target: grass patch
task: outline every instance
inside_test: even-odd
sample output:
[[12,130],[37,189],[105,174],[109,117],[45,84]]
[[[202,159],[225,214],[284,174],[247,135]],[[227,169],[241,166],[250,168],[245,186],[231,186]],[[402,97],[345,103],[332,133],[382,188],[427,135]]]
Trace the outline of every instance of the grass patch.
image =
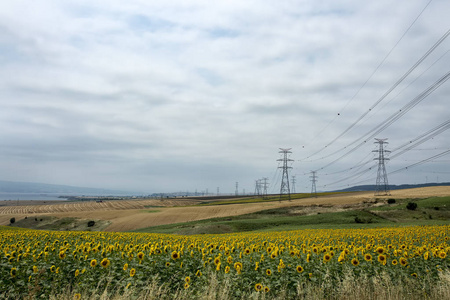
[[[137,230],[133,232],[145,232],[175,234],[188,234],[221,233],[251,231],[268,231],[291,230],[302,228],[337,228],[344,225],[359,227],[364,224],[374,224],[391,223],[390,221],[366,211],[360,210],[355,210],[339,212],[321,213],[317,213],[313,215],[303,215],[292,213],[296,208],[281,208],[265,210],[260,212],[232,217],[218,218],[189,222],[156,226]],[[355,220],[361,220],[357,223]]]
[[159,210],[141,210],[142,212],[151,213],[156,213],[161,211]]
[[[395,203],[377,207],[347,209],[343,211],[333,211],[333,206],[286,207],[264,210],[254,213],[229,217],[208,219],[184,223],[171,224],[139,229],[134,232],[145,232],[188,235],[193,234],[216,234],[233,232],[256,231],[279,231],[284,230],[311,229],[351,228],[396,226],[419,225],[437,225],[446,224],[450,218],[450,197],[433,197],[419,200],[403,199]],[[412,201],[418,203],[418,208],[414,211],[406,209],[407,203]]]

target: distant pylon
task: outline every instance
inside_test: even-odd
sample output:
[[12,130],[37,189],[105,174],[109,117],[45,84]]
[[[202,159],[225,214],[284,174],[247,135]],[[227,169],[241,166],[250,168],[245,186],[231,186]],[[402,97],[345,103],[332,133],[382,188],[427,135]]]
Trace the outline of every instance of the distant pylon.
[[295,187],[296,181],[296,177],[294,174],[291,179],[291,183],[292,189],[291,189],[293,194],[297,193],[296,192]]
[[265,177],[261,179],[262,181],[262,189],[263,187],[262,195],[265,200],[268,196],[267,187],[268,189],[268,178]]
[[383,146],[384,144],[388,144],[387,139],[379,139],[375,138],[376,142],[374,142],[379,144],[379,149],[377,150],[373,150],[373,152],[378,152],[378,157],[373,160],[378,160],[378,169],[376,182],[376,186],[375,195],[390,195],[390,191],[388,181],[385,165],[385,160],[389,160],[390,159],[385,157],[385,153],[390,153],[390,151],[389,150],[385,150]]
[[238,182],[236,182],[235,185],[235,196],[238,196]]
[[255,180],[255,190],[254,195],[260,196],[261,194],[261,180],[257,179],[259,180]]
[[316,174],[318,172],[314,171],[311,171],[311,174],[313,175],[310,176],[312,184],[311,189],[311,195],[315,197],[317,197],[316,185],[317,179],[318,178]]
[[282,196],[283,194],[287,194],[288,196],[288,200],[291,201],[290,189],[289,184],[289,179],[288,170],[292,168],[288,166],[288,162],[294,161],[292,159],[288,159],[288,154],[293,153],[289,150],[291,150],[291,148],[284,149],[282,148],[278,148],[281,150],[278,152],[283,154],[283,158],[282,159],[278,159],[277,161],[281,161],[283,162],[283,166],[278,168],[282,168],[282,177],[280,191],[280,201],[282,200]]

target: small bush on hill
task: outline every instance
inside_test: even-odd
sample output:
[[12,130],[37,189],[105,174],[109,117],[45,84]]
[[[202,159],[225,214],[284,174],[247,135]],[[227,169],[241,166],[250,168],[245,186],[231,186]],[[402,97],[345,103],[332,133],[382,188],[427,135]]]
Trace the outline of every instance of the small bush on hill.
[[417,203],[411,202],[409,202],[406,207],[408,210],[416,210],[417,206]]
[[387,202],[388,204],[392,204],[396,203],[396,200],[394,199],[388,199]]

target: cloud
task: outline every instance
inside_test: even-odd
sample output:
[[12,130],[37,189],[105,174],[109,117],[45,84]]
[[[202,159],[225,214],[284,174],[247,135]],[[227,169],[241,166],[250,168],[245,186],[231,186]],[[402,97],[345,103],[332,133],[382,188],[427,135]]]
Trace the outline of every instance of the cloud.
[[[358,139],[403,106],[445,73],[450,57],[447,51],[450,42],[446,40],[372,112],[344,136],[312,158],[305,159],[321,149],[352,124],[449,29],[445,1],[433,1],[382,64],[374,71],[427,3],[418,0],[401,2],[315,1],[292,2],[250,1],[168,1],[157,3],[141,1],[72,1],[63,3],[18,1],[0,4],[0,126],[0,167],[6,171],[3,180],[32,181],[156,192],[210,187],[211,191],[220,186],[222,191],[234,192],[235,180],[252,192],[255,178],[272,177],[276,191],[278,147],[292,147],[297,182],[306,187],[309,183],[308,172],[322,167],[339,156],[330,155]],[[445,83],[405,116],[382,133],[393,145],[401,143],[447,120],[446,97],[450,89]],[[366,145],[330,167],[330,173],[348,168],[368,155],[374,148],[373,141],[367,141]],[[423,179],[427,173],[407,172],[396,175],[394,183],[406,183]],[[426,147],[441,149],[448,147],[448,132],[431,139]],[[433,151],[409,151],[408,159],[417,161],[433,155]],[[397,167],[408,165],[401,160],[388,162]],[[337,180],[324,175],[320,180],[330,183]]]

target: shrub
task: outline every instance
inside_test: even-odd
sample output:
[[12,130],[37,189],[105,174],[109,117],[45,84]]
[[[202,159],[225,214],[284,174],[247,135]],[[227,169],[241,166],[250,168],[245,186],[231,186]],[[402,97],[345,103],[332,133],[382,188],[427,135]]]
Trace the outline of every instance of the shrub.
[[95,221],[91,220],[90,222],[89,220],[87,226],[90,227],[94,226],[95,225]]
[[10,224],[16,223],[15,222],[16,220],[14,216],[13,218],[10,219]]
[[387,202],[388,204],[392,204],[396,203],[396,200],[391,198],[392,199],[388,199]]
[[409,202],[406,207],[408,210],[416,210],[417,206],[417,203],[411,202]]

